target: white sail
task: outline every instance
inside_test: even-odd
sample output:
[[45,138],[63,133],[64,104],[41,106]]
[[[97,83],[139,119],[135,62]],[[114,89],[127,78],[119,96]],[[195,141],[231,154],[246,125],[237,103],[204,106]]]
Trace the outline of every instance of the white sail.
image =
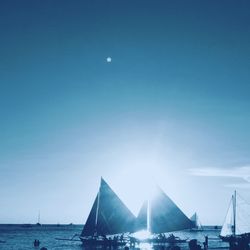
[[192,228],[200,230],[202,230],[202,225],[197,214],[198,213],[194,213],[192,217],[190,219],[192,223]]
[[245,201],[240,195],[237,195],[236,202],[236,213],[235,222],[236,220],[235,227],[235,234],[238,235],[244,234],[246,233],[250,233],[250,204]]
[[220,235],[224,237],[231,236],[240,235],[248,233],[250,233],[250,204],[245,201],[241,196],[235,194],[237,193],[235,192],[231,199],[229,208],[227,213],[226,218],[221,231]]
[[222,228],[221,231],[220,235],[224,237],[233,235],[234,220],[233,197],[232,197],[230,201],[230,203],[225,220]]

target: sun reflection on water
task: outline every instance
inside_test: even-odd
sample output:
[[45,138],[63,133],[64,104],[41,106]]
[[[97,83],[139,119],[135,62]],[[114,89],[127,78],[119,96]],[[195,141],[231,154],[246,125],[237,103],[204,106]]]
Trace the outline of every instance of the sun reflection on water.
[[152,244],[148,243],[144,242],[146,243],[140,243],[139,248],[142,250],[152,250],[153,248],[152,249]]

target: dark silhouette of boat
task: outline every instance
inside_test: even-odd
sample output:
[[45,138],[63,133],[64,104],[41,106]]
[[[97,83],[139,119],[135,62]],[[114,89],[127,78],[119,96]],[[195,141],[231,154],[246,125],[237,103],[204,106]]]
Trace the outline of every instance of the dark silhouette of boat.
[[170,198],[158,185],[155,189],[154,196],[144,202],[140,210],[136,220],[136,226],[135,231],[145,230],[153,234],[158,234],[177,231],[191,228],[191,221],[183,212]]
[[[166,243],[182,243],[187,241],[187,239],[181,239],[171,234],[167,237],[164,233],[177,231],[186,229],[190,229],[192,223],[190,220],[172,200],[165,193],[162,189],[157,186],[155,189],[154,196],[145,201],[142,206],[137,217],[135,225],[135,237],[139,239],[139,241],[147,242],[155,244]],[[143,232],[141,231],[148,232],[148,238],[141,240],[139,236],[137,236],[139,232]]]
[[80,239],[84,245],[88,245],[92,246],[96,245],[109,246],[121,246],[127,244],[122,234],[132,232],[134,228],[135,217],[105,181],[102,177],[101,179],[100,187],[91,210],[80,236]]
[[181,239],[180,237],[172,235],[171,235],[166,239],[166,243],[174,244],[183,243],[187,242],[188,238],[185,239]]
[[38,221],[35,225],[39,227],[43,225],[40,223],[40,211],[39,209],[38,217]]
[[230,202],[225,221],[222,227],[219,237],[224,241],[229,243],[230,247],[230,249],[238,249],[242,250],[249,249],[248,245],[250,242],[250,204],[247,202],[239,195],[235,191],[231,198]]
[[166,244],[166,243],[170,244],[174,244],[183,243],[187,242],[188,238],[185,239],[181,239],[180,237],[173,235],[175,234],[170,234],[169,236],[165,236],[165,234],[161,234],[157,236],[150,239],[148,242],[154,244]]
[[[137,218],[135,217],[120,199],[105,181],[102,177],[101,179],[100,187],[88,217],[81,234],[80,239],[84,245],[93,246],[112,246],[114,247],[123,246],[127,244],[134,245],[138,243],[145,242],[153,244],[164,243],[182,243],[187,241],[187,239],[181,239],[172,234],[167,237],[161,238],[157,235],[185,229],[190,229],[191,225],[191,221],[171,199],[158,187],[157,188],[154,196],[143,203]],[[137,237],[136,233],[142,231],[146,231],[150,234],[144,240]]]
[[124,246],[129,242],[126,240],[127,241],[123,240],[121,241],[119,236],[108,237],[108,238],[105,236],[93,236],[89,237],[80,237],[81,240],[83,245],[89,246],[93,246],[93,247],[97,246],[106,247],[112,247],[115,249],[118,247]]

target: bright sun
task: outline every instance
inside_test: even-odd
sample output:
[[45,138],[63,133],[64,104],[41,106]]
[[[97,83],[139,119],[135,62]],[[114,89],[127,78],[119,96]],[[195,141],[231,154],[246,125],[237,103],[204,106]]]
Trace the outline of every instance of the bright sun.
[[137,215],[141,206],[145,200],[151,199],[155,196],[156,186],[158,183],[154,176],[152,172],[149,168],[135,168],[131,169],[125,168],[119,172],[119,175],[116,174],[112,179],[113,187],[119,196],[131,210],[135,215]]
[[151,235],[149,231],[145,230],[140,230],[142,231],[139,231],[133,234],[133,235],[135,238],[140,240],[141,241],[145,240],[149,238],[150,238]]
[[106,60],[109,64],[110,63],[112,62],[112,58],[111,57],[107,57]]

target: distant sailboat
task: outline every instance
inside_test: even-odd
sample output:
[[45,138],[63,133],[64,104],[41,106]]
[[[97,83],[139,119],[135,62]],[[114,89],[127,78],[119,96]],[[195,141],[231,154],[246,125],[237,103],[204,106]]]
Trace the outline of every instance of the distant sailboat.
[[146,230],[153,234],[159,234],[161,233],[177,231],[190,228],[191,222],[189,219],[167,195],[158,187],[156,189],[155,196],[147,201],[144,202],[142,207],[139,212],[136,223],[136,227],[137,231],[140,230]]
[[40,211],[39,209],[38,218],[38,223],[37,221],[36,226],[41,226],[40,219]]
[[250,240],[250,204],[245,201],[240,195],[236,194],[236,190],[231,198],[230,203],[227,214],[225,220],[225,221],[221,230],[220,237],[225,241],[229,241],[233,238],[238,239],[236,238],[246,237]]
[[108,235],[122,234],[128,232],[132,232],[134,224],[135,217],[110,187],[104,180],[102,177],[101,180],[100,187],[89,215],[82,231],[80,238],[83,243],[88,243],[91,238],[93,243],[93,237],[103,236],[105,237]]
[[190,217],[191,223],[191,231],[203,231],[203,228],[198,216],[196,212],[195,212],[191,218]]

